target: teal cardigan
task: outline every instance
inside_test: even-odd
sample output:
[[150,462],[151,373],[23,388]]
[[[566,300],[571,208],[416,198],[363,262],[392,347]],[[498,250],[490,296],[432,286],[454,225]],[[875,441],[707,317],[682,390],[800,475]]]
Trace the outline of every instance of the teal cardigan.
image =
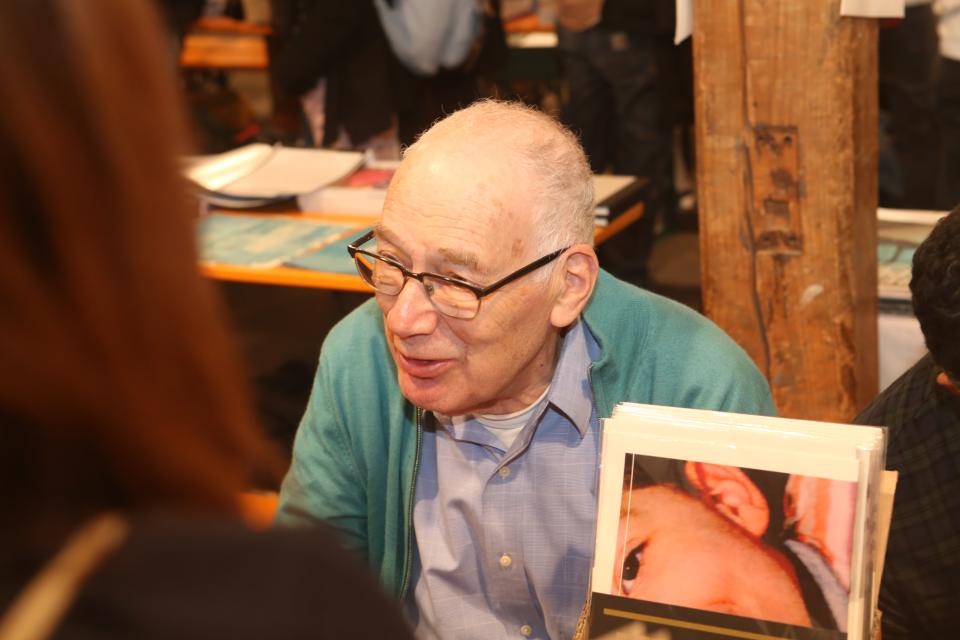
[[[311,397],[296,436],[292,465],[281,489],[277,520],[280,524],[325,522],[339,530],[346,545],[367,559],[386,590],[402,600],[407,591],[412,553],[412,503],[422,430],[420,411],[404,399],[398,388],[396,370],[385,340],[382,314],[373,299],[353,311],[331,331],[322,348]],[[622,282],[601,271],[597,286],[583,317],[601,349],[601,357],[591,364],[591,379],[598,418],[609,417],[615,404],[622,401],[773,415],[774,408],[767,384],[745,353],[712,322],[682,305]]]

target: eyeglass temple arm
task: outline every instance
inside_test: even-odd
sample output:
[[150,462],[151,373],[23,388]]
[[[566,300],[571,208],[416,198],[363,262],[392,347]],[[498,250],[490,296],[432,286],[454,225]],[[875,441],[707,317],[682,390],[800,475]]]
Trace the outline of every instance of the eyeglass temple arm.
[[373,229],[372,229],[353,242],[348,244],[347,250],[351,255],[358,250],[360,246],[368,241],[374,237],[375,233]]
[[476,290],[478,297],[482,297],[531,272],[541,267],[555,259],[570,247],[566,247],[544,256],[523,268],[484,288]]

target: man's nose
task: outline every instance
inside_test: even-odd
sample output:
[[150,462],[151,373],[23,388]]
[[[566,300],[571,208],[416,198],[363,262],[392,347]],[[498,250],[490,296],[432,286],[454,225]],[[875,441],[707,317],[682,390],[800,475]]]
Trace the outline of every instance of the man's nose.
[[386,314],[387,326],[393,334],[402,338],[418,335],[430,334],[435,330],[440,316],[428,296],[422,283],[413,278],[408,278],[402,289],[397,295],[394,303]]

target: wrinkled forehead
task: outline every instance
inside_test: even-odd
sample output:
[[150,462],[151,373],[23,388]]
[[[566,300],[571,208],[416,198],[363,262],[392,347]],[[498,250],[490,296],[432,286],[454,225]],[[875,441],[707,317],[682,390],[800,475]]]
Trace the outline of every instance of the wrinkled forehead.
[[524,203],[531,200],[539,181],[531,169],[525,165],[518,153],[502,148],[492,148],[487,145],[472,146],[468,143],[438,141],[409,151],[399,167],[396,177],[389,190],[412,200],[425,200],[450,197],[472,203],[479,209],[488,209],[506,213],[529,209]]
[[409,238],[413,242],[434,244],[440,242],[442,251],[456,251],[459,244],[474,248],[483,263],[496,262],[501,255],[522,255],[532,246],[536,214],[536,190],[528,171],[504,157],[491,157],[484,154],[434,145],[410,154],[405,158],[389,188],[379,229],[388,231],[396,238]]

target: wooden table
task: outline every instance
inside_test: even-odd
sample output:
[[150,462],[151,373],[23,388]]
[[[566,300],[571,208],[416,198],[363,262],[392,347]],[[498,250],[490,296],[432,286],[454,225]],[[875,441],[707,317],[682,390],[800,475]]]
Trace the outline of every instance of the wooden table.
[[[185,37],[180,57],[180,66],[184,68],[229,69],[268,69],[269,61],[266,38],[272,34],[271,27],[258,25],[223,17],[203,17],[193,23]],[[554,26],[540,23],[535,13],[504,23],[510,45],[514,47],[543,46],[535,44],[524,44],[523,38],[535,33],[553,35]],[[533,39],[537,44],[542,40]]]
[[[282,266],[264,269],[220,264],[200,264],[203,275],[217,280],[346,291],[371,292],[371,288],[363,282],[358,274],[329,273]],[[309,219],[331,224],[349,225],[359,230],[375,223],[377,218],[372,216],[318,213],[303,213],[292,212],[261,214],[239,213],[235,215],[291,216],[300,219]],[[607,226],[595,228],[595,244],[601,244],[638,220],[643,214],[644,203],[641,200],[613,219]],[[343,253],[346,259],[346,248]]]
[[503,25],[506,33],[522,33],[539,32],[552,33],[556,31],[554,25],[541,22],[538,15],[535,12],[512,19],[504,21]]
[[232,70],[246,69],[265,70],[270,65],[266,39],[272,32],[270,27],[252,24],[221,17],[211,18],[202,18],[193,24],[184,39],[180,57],[181,68]]

